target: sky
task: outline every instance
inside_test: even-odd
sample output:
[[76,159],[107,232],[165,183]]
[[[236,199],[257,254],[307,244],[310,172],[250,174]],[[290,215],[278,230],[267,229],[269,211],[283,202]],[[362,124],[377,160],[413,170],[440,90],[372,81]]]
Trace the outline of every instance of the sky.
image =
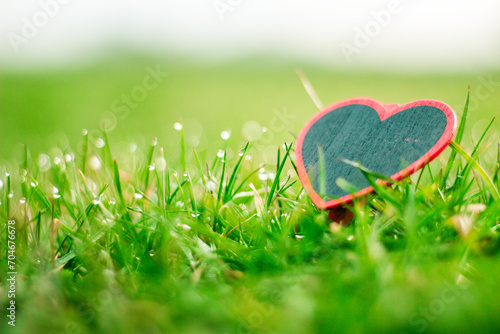
[[141,0],[0,0],[0,68],[23,68],[70,65],[94,61],[114,50],[128,50],[155,55],[173,55],[203,61],[225,61],[252,56],[268,56],[321,64],[337,68],[360,68],[405,69],[415,71],[471,71],[500,68],[500,1],[490,0],[465,1],[461,0],[370,0],[339,1],[317,0]]

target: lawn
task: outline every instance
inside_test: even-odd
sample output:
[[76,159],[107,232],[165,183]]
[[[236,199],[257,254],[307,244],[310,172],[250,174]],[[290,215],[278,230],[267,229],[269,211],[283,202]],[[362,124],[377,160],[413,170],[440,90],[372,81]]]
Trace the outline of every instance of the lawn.
[[[499,332],[500,294],[497,281],[500,274],[500,179],[499,125],[490,120],[499,115],[498,72],[441,75],[370,72],[345,72],[308,65],[301,65],[325,105],[352,96],[368,96],[384,102],[406,103],[417,99],[438,99],[452,106],[463,123],[463,132],[429,167],[390,187],[379,187],[377,193],[353,202],[354,221],[345,228],[330,222],[325,212],[318,211],[304,193],[295,171],[293,141],[303,125],[317,110],[296,76],[297,64],[260,59],[207,65],[175,60],[118,57],[107,62],[75,68],[18,73],[4,70],[1,75],[0,170],[0,214],[2,218],[0,274],[1,333],[367,333]],[[15,327],[8,325],[11,301],[15,301]],[[463,117],[468,83],[471,87],[467,117]],[[15,297],[9,280],[15,270]]]

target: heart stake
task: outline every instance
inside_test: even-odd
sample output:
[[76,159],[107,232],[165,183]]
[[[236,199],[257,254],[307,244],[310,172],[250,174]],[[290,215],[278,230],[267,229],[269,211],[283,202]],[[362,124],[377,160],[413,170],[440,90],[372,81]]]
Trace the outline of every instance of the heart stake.
[[456,116],[452,109],[445,103],[433,100],[420,100],[403,105],[393,104],[384,104],[369,98],[352,98],[335,103],[323,109],[307,122],[299,134],[295,151],[298,174],[304,188],[316,206],[321,209],[332,210],[330,216],[335,220],[339,217],[349,220],[350,215],[343,212],[342,205],[348,204],[355,198],[371,193],[373,189],[356,165],[356,163],[373,172],[394,180],[399,180],[410,175],[438,156],[451,141],[456,129]]

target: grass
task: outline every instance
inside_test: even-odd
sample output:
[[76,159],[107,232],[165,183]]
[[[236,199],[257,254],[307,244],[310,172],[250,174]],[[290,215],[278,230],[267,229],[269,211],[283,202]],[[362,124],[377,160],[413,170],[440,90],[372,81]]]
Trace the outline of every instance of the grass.
[[[230,158],[231,137],[210,153],[201,155],[186,142],[187,125],[175,127],[180,150],[173,151],[155,139],[144,145],[118,145],[104,132],[98,132],[98,141],[85,131],[75,148],[66,143],[43,154],[33,153],[27,147],[17,162],[1,168],[0,214],[4,223],[14,219],[16,235],[16,327],[8,326],[5,315],[8,300],[6,283],[7,257],[2,255],[0,265],[2,318],[0,333],[278,333],[382,332],[393,333],[478,332],[497,332],[500,294],[497,279],[500,273],[500,239],[498,231],[500,220],[500,145],[487,140],[486,130],[470,144],[464,143],[467,113],[464,112],[457,136],[444,155],[413,176],[385,188],[374,183],[378,193],[353,202],[354,221],[345,228],[329,222],[326,212],[318,211],[304,193],[294,169],[293,144],[288,142],[276,150],[274,163],[264,164],[259,154],[261,147],[252,142],[241,145]],[[0,245],[2,254],[7,254],[7,227],[1,229]],[[375,176],[362,168],[368,179]]]

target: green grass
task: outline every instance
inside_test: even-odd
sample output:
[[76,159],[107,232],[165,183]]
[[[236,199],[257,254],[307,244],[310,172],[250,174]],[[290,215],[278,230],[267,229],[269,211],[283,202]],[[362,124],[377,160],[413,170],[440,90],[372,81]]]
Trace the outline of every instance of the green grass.
[[[221,124],[203,155],[189,143],[189,123],[169,136],[175,147],[161,137],[132,145],[114,132],[91,131],[74,140],[63,141],[39,154],[46,142],[33,151],[25,148],[16,160],[10,158],[0,170],[0,214],[5,225],[10,218],[16,221],[17,318],[15,328],[8,326],[5,315],[7,304],[7,226],[1,229],[0,291],[1,333],[279,333],[384,332],[391,333],[478,332],[497,332],[499,310],[500,240],[497,228],[500,221],[500,146],[492,139],[496,128],[483,126],[478,136],[467,136],[478,117],[469,111],[453,144],[440,157],[418,173],[389,187],[376,186],[378,193],[353,202],[354,221],[344,228],[330,222],[326,213],[317,210],[304,193],[294,169],[292,135],[281,148],[274,147],[273,162],[264,163],[260,141],[245,143],[234,128],[230,140],[214,139],[227,124]],[[255,119],[265,125],[265,115],[236,115],[232,121]],[[313,113],[314,107],[303,90],[301,102]],[[366,75],[367,84],[354,95],[374,89]],[[292,133],[309,116],[295,120]],[[428,92],[426,87],[417,95],[437,99]],[[484,117],[493,116],[498,108],[492,106]],[[242,73],[229,71],[217,78],[230,76]],[[332,98],[318,89],[324,102]],[[459,93],[463,109],[464,88]],[[318,73],[308,75],[317,88],[314,78]],[[368,178],[374,178],[370,171],[363,170]]]

